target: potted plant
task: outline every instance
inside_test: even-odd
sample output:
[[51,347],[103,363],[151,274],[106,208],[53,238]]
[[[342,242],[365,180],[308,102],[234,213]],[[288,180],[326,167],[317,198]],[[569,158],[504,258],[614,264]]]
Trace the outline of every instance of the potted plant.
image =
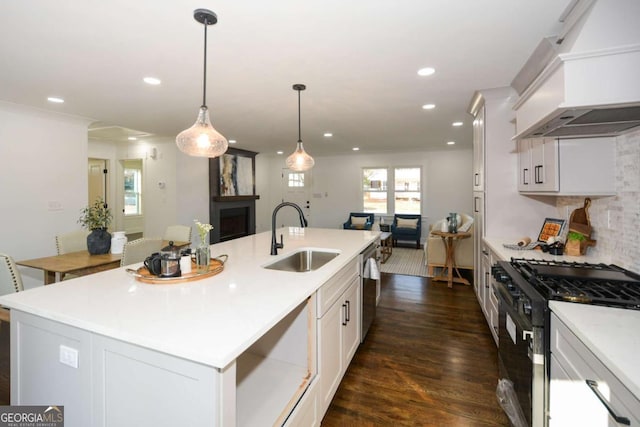
[[111,235],[107,230],[113,217],[111,212],[102,198],[97,198],[94,203],[86,207],[81,210],[81,215],[78,221],[82,227],[91,231],[87,238],[87,248],[89,253],[94,255],[99,254],[105,254],[109,252],[111,244]]

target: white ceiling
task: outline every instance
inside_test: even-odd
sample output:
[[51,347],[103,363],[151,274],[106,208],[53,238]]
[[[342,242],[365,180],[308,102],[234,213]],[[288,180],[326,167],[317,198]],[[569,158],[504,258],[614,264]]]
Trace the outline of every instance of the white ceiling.
[[[558,18],[570,0],[348,0],[238,0],[234,1],[154,0],[1,0],[0,5],[0,100],[91,118],[121,138],[133,132],[171,138],[194,123],[202,97],[203,26],[193,19],[193,9],[208,8],[218,14],[218,24],[209,28],[207,101],[215,128],[228,138],[238,140],[236,147],[266,153],[293,151],[297,137],[297,93],[291,88],[295,82],[308,85],[301,95],[302,139],[310,155],[345,154],[358,145],[362,152],[435,149],[448,149],[445,143],[454,139],[457,148],[471,147],[471,120],[466,110],[474,90],[507,86],[543,37],[558,33]],[[148,86],[141,81],[146,75],[161,78],[161,86]],[[417,76],[418,68],[432,66],[437,72],[429,77]],[[65,98],[65,104],[47,103],[48,95]],[[420,108],[425,103],[435,103],[438,108],[428,111]],[[453,121],[464,121],[462,128],[451,127]],[[323,132],[333,132],[333,139],[322,138]]]

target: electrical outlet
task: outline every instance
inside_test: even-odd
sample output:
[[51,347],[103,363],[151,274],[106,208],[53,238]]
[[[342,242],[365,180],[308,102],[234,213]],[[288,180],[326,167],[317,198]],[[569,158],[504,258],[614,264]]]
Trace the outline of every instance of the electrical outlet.
[[78,369],[78,350],[64,345],[60,345],[59,350],[59,361],[63,364]]

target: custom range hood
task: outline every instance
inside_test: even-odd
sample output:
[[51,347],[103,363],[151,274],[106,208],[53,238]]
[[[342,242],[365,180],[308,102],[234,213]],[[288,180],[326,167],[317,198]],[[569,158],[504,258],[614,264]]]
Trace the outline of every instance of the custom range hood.
[[544,39],[512,83],[512,87],[521,95],[514,107],[516,114],[516,139],[539,137],[579,137],[619,135],[640,125],[640,28],[635,21],[640,14],[640,0],[617,0],[613,2],[605,0],[574,0],[561,19],[566,25],[560,36]]

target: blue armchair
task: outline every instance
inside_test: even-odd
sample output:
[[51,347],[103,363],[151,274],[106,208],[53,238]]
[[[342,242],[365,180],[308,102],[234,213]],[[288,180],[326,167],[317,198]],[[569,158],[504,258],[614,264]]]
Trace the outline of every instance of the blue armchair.
[[421,229],[421,216],[413,214],[395,214],[391,229],[393,246],[397,246],[397,240],[408,240],[416,242],[416,248],[420,249]]
[[343,225],[343,229],[347,229],[356,230],[356,229],[363,230],[371,230],[372,226],[374,222],[374,213],[361,213],[351,212],[347,221]]

